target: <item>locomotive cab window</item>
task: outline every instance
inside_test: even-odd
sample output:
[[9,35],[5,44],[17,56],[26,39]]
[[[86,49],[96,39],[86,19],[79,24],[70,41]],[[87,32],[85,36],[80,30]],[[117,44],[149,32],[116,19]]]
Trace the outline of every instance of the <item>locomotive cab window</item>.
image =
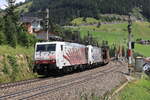
[[47,47],[47,51],[55,51],[56,49],[56,44],[48,44]]
[[37,53],[39,51],[45,51],[46,49],[46,45],[37,45],[37,50],[36,48]]
[[61,51],[63,51],[63,45],[61,45]]
[[39,51],[55,51],[56,49],[56,44],[39,44],[41,45],[37,45],[37,50],[36,48],[37,53]]

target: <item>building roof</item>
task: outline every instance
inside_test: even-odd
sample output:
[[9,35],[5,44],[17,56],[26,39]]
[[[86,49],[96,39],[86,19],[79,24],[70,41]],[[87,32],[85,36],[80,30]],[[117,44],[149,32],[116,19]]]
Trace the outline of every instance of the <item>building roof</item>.
[[24,23],[31,23],[35,21],[39,21],[43,20],[37,17],[28,17],[24,16],[22,17],[21,17],[20,21]]

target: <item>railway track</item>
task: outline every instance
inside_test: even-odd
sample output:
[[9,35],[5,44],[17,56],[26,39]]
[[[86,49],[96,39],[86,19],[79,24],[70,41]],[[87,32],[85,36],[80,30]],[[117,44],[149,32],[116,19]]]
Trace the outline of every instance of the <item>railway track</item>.
[[58,82],[55,82],[51,84],[44,84],[40,86],[33,88],[20,91],[19,91],[12,93],[1,96],[0,95],[0,100],[13,99],[22,99],[20,100],[32,99],[43,96],[44,95],[51,93],[53,93],[60,90],[76,85],[84,84],[85,83],[91,80],[95,79],[111,72],[115,72],[118,69],[119,65],[116,66],[116,65],[115,65],[110,68],[109,66],[107,69],[99,71],[95,73],[93,73],[86,75],[70,79],[63,80]]
[[[10,88],[23,85],[27,85],[28,84],[37,82],[49,79],[51,78],[44,78],[46,79],[40,78],[35,78],[33,79],[25,80],[21,81],[8,83],[0,84],[0,88],[1,90],[4,89]],[[109,60],[113,61],[115,60],[115,59],[114,57]]]
[[41,81],[41,79],[39,78],[34,78],[36,79],[32,79],[20,81],[11,83],[8,83],[0,84],[0,89],[5,89],[18,86],[24,85],[36,82]]

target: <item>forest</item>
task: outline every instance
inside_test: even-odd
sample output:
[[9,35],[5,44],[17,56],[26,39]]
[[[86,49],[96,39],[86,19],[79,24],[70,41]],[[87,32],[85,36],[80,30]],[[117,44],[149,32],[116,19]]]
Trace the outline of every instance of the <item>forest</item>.
[[60,24],[65,24],[69,22],[73,19],[79,17],[93,17],[98,19],[100,14],[115,14],[124,15],[128,15],[133,9],[138,8],[140,13],[147,19],[150,20],[149,18],[150,14],[150,0],[26,0],[26,2],[30,2],[31,1],[33,2],[30,8],[29,9],[29,13],[32,15],[43,15],[45,9],[48,8],[50,9],[50,15],[53,22]]

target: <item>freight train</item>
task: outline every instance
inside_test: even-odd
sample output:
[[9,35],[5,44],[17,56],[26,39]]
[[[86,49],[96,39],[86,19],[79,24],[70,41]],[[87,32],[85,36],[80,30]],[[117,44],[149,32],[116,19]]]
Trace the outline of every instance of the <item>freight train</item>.
[[83,69],[91,68],[97,65],[105,64],[109,62],[109,51],[108,47],[102,46],[104,47],[98,47],[90,45],[82,45],[82,44],[66,42],[55,41],[53,42],[46,42],[36,43],[35,47],[34,62],[34,72],[36,72],[41,75],[47,75],[53,72],[54,70],[66,72],[72,71],[78,69],[85,70]]

